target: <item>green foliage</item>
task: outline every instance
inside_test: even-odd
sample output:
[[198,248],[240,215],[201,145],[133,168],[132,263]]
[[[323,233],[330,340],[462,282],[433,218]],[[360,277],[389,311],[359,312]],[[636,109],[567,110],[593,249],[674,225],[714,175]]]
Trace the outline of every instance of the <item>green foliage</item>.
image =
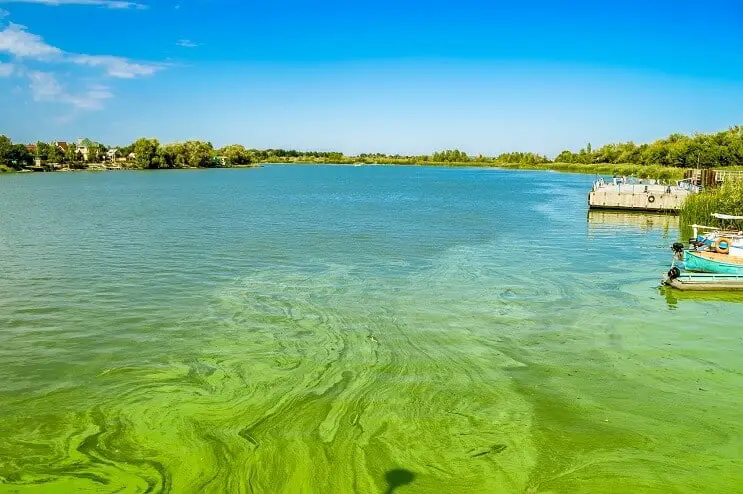
[[64,154],[60,148],[55,145],[50,145],[49,150],[47,156],[47,160],[51,163],[60,163],[64,161]]
[[214,167],[215,163],[213,159],[214,148],[210,142],[194,141],[187,141],[184,146],[185,150],[187,163],[193,167]]
[[188,141],[184,143],[174,143],[163,146],[159,149],[160,163],[160,168],[210,167],[214,166],[213,155],[214,151],[211,143],[199,141]]
[[141,168],[152,169],[160,168],[163,162],[160,152],[160,145],[157,139],[140,138],[133,143],[133,151],[136,155],[135,160],[136,164]]
[[12,168],[18,170],[22,169],[23,167],[32,165],[34,157],[23,144],[13,144],[11,140],[6,136],[2,135],[0,138],[0,164],[7,168]]
[[743,127],[736,126],[724,131],[713,134],[696,134],[692,136],[674,134],[649,144],[636,145],[631,142],[615,144],[608,144],[594,151],[590,145],[576,153],[568,150],[561,152],[554,161],[563,163],[606,164],[630,163],[641,165],[657,165],[684,168],[714,168],[730,166],[743,166]]
[[467,154],[457,149],[452,150],[446,150],[442,152],[437,152],[433,153],[432,157],[432,161],[437,162],[452,162],[465,163],[469,161],[470,159]]
[[217,151],[217,154],[224,157],[230,165],[246,165],[253,162],[253,156],[244,146],[236,144],[229,145]]
[[87,145],[88,149],[88,154],[87,158],[88,162],[95,163],[100,161],[105,151],[105,146],[99,143],[95,142],[91,142],[86,139],[90,143]]
[[36,143],[36,150],[35,157],[39,158],[43,160],[48,160],[49,155],[53,146],[44,142],[40,141]]
[[70,164],[74,164],[78,160],[78,156],[74,145],[68,145],[67,149],[64,153],[65,161],[66,162]]
[[[723,227],[731,225],[710,216],[714,213],[743,216],[743,181],[730,180],[724,182],[721,186],[709,189],[697,194],[690,195],[684,202],[680,211],[680,217],[682,225],[698,224]],[[737,222],[735,226],[739,229],[743,229],[741,222]]]
[[534,164],[548,163],[551,161],[546,157],[535,153],[527,152],[514,152],[510,153],[504,153],[496,157],[493,162],[500,164],[505,164],[512,163],[533,165]]
[[[545,156],[529,152],[504,153],[494,157],[479,155],[472,157],[457,149],[450,149],[427,155],[407,155],[376,153],[365,153],[351,158],[339,152],[325,151],[302,151],[282,149],[248,149],[238,144],[229,145],[215,151],[210,142],[192,141],[162,145],[155,139],[141,138],[131,144],[119,148],[119,156],[129,157],[130,153],[135,153],[135,165],[140,168],[167,168],[237,166],[253,163],[322,163],[342,164],[363,163],[370,164],[425,165],[546,169],[579,173],[633,175],[638,177],[670,180],[683,178],[685,168],[743,166],[743,127],[736,126],[719,133],[688,136],[674,134],[652,143],[637,145],[632,142],[608,144],[596,149],[589,143],[577,152],[566,150],[560,153],[553,162]],[[0,138],[0,164],[14,167],[27,162],[28,155],[13,146],[7,136]],[[83,160],[72,145],[63,158],[53,144],[37,143],[37,154],[49,161],[74,163]],[[81,144],[89,146],[89,161],[97,161],[107,148],[86,138]],[[11,157],[15,165],[10,164]]]

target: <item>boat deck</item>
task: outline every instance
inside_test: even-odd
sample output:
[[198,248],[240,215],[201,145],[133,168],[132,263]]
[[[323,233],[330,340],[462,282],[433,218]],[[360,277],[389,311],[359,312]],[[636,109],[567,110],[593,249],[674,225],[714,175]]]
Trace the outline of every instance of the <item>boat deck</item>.
[[743,291],[743,276],[739,275],[708,273],[685,273],[674,279],[666,279],[665,284],[682,291]]
[[731,264],[736,264],[743,265],[743,257],[736,256],[732,256],[728,254],[721,254],[716,252],[706,251],[695,251],[690,253],[709,260]]

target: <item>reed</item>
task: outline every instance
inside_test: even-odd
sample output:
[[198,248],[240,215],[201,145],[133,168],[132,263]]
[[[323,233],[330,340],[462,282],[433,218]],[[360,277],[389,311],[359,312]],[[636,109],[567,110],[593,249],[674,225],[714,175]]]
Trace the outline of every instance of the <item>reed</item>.
[[685,169],[679,168],[655,165],[611,164],[591,164],[569,163],[545,163],[543,164],[496,164],[497,167],[512,169],[535,169],[552,170],[573,173],[625,176],[632,176],[640,178],[649,178],[667,181],[674,180],[679,180],[683,178]]
[[743,229],[743,221],[734,221],[720,220],[711,216],[714,213],[718,213],[743,216],[743,180],[732,180],[724,182],[721,186],[709,189],[697,194],[690,195],[684,202],[679,213],[682,227],[682,232],[686,237],[690,232],[689,225],[696,224],[727,228]]

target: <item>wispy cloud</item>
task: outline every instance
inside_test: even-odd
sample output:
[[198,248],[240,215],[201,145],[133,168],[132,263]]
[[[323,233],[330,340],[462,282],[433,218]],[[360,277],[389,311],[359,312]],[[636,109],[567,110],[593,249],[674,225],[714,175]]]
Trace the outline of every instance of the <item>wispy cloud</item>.
[[177,46],[189,48],[194,48],[200,45],[190,40],[186,39],[181,39],[176,42]]
[[8,11],[1,8],[0,9],[0,19],[2,19],[6,17],[10,14]]
[[68,104],[77,109],[90,110],[99,110],[103,108],[103,102],[113,96],[107,87],[99,85],[90,86],[83,93],[75,94],[69,93],[58,81],[55,75],[49,72],[33,71],[28,74],[30,84],[30,88],[33,99],[40,102],[52,102]]
[[41,4],[50,6],[73,5],[82,5],[103,7],[111,9],[147,9],[146,5],[134,2],[115,0],[0,0],[0,3],[24,3]]
[[149,76],[164,68],[165,64],[134,61],[128,58],[110,55],[94,55],[69,53],[62,50],[45,42],[41,36],[28,32],[26,27],[18,24],[10,23],[0,34],[0,52],[5,52],[18,58],[61,63],[69,63],[103,68],[108,76],[127,79],[144,76]]
[[0,62],[0,77],[7,77],[11,76],[14,72],[15,71],[15,67],[13,64]]
[[136,62],[123,57],[104,55],[89,55],[81,54],[79,55],[70,55],[69,60],[73,63],[80,65],[86,65],[96,67],[103,67],[108,75],[112,77],[129,79],[144,76],[149,76],[164,68],[165,64]]
[[105,101],[113,96],[108,87],[99,85],[86,87],[79,91],[68,91],[58,80],[54,73],[29,67],[30,63],[65,64],[90,67],[100,69],[108,78],[129,79],[150,76],[165,68],[167,64],[137,61],[124,57],[109,55],[93,55],[67,52],[46,42],[41,36],[29,32],[25,26],[19,24],[11,23],[0,31],[0,53],[6,53],[14,57],[13,63],[0,63],[0,77],[15,75],[28,78],[31,95],[35,101],[63,103],[72,106],[76,112],[80,110],[98,110],[102,108]]
[[41,36],[26,31],[26,27],[20,24],[10,23],[4,30],[0,31],[0,52],[6,52],[14,56],[21,58],[30,58],[44,60],[61,56],[63,51],[46,43]]

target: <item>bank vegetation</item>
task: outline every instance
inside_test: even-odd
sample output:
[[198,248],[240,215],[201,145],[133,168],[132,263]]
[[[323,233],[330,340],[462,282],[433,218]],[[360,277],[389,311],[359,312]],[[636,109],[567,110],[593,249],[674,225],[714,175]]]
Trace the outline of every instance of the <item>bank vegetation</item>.
[[70,144],[61,142],[26,144],[14,144],[8,137],[0,136],[0,171],[17,170],[42,167],[49,164],[68,169],[86,168],[96,163],[107,163],[114,167],[133,169],[164,169],[245,166],[264,163],[331,164],[379,164],[433,166],[499,167],[514,169],[539,169],[581,173],[622,175],[670,180],[683,178],[685,170],[692,168],[714,168],[743,167],[743,127],[735,126],[719,133],[687,135],[675,134],[651,143],[638,145],[632,142],[608,144],[595,149],[589,144],[577,151],[565,150],[552,159],[534,152],[520,152],[504,153],[496,156],[470,155],[458,149],[435,152],[430,155],[407,155],[376,153],[365,153],[353,156],[331,151],[304,151],[277,149],[250,149],[236,143],[217,149],[209,142],[196,140],[162,145],[157,139],[141,138],[125,146],[112,147],[86,139]]

